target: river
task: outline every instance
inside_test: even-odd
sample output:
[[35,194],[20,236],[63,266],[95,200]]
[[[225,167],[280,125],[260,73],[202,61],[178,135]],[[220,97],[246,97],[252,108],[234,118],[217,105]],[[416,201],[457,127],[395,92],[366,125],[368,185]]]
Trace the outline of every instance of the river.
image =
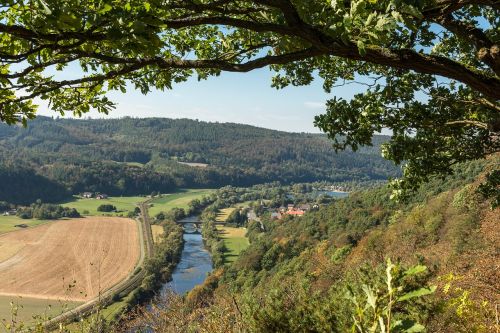
[[[209,253],[204,247],[202,237],[200,233],[196,231],[195,225],[187,224],[184,227],[184,233],[183,237],[185,242],[180,261],[172,275],[172,281],[165,284],[162,288],[162,294],[168,290],[172,290],[176,293],[182,295],[189,291],[197,285],[202,284],[208,274],[213,269],[211,257]],[[186,222],[193,221],[193,217],[182,220]]]

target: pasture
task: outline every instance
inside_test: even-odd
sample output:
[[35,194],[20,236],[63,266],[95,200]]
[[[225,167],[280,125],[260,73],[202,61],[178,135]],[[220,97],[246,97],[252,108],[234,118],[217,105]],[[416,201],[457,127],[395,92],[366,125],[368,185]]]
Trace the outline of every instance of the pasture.
[[[139,196],[134,196],[132,197],[110,197],[107,199],[102,199],[88,198],[90,199],[84,198],[76,197],[71,201],[62,204],[62,206],[67,207],[73,208],[77,209],[80,214],[83,215],[95,216],[98,215],[126,216],[129,211],[133,211],[138,203],[145,201],[148,198]],[[97,211],[97,207],[104,204],[111,204],[117,208],[117,212],[101,212]]]
[[247,229],[245,228],[238,228],[222,226],[218,226],[217,228],[224,243],[227,250],[224,254],[224,262],[227,264],[234,262],[241,252],[249,246],[249,241],[245,236]]
[[189,202],[195,199],[199,199],[213,192],[213,189],[188,189],[184,190],[181,190],[178,192],[170,194],[164,194],[160,197],[155,198],[151,201],[151,205],[149,209],[149,215],[154,216],[161,212],[167,212],[174,208],[180,208],[187,209]]
[[[16,216],[5,216],[1,215],[0,218],[0,234],[4,233],[18,230],[22,230],[26,228],[35,226],[49,222],[45,220],[29,219],[22,219]],[[16,227],[16,225],[24,225],[25,228],[21,227]]]
[[134,269],[140,257],[140,248],[138,228],[135,220],[113,217],[88,217],[78,219],[62,220],[18,231],[0,235],[0,282],[0,296],[31,298],[57,301],[84,302],[96,298],[99,293],[115,285],[127,277]]

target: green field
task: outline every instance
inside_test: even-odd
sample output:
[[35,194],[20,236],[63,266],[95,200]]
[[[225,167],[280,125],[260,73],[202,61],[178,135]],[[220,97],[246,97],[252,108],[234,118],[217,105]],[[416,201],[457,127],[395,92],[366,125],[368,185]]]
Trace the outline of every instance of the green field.
[[[42,318],[53,317],[71,309],[82,303],[40,299],[5,296],[0,296],[0,321],[1,323],[5,319],[8,324],[11,320],[13,312],[13,308],[11,306],[11,301],[17,309],[17,313],[16,320],[25,323],[32,324],[40,321],[41,320],[34,319],[33,316],[41,316]],[[0,324],[0,332],[6,332],[4,325]]]
[[49,222],[49,221],[44,220],[30,219],[22,219],[16,216],[0,216],[0,234],[12,231],[24,229],[20,227],[16,227],[16,225],[25,224],[29,227],[35,226],[38,225]]
[[180,192],[169,194],[162,194],[162,196],[154,199],[151,201],[151,205],[149,209],[149,215],[154,216],[162,211],[167,212],[174,208],[180,208],[187,209],[190,201],[194,199],[198,199],[213,192],[213,189],[187,189],[183,190],[178,191]]
[[[133,211],[137,205],[139,203],[146,200],[146,197],[135,196],[133,197],[110,197],[107,199],[98,200],[93,198],[88,199],[76,197],[71,201],[62,204],[63,206],[77,209],[80,214],[85,215],[108,215],[119,216],[121,215],[126,216],[129,211]],[[97,209],[99,206],[105,204],[111,204],[117,208],[117,212],[98,212]],[[88,214],[83,212],[88,210]]]
[[224,253],[224,263],[229,264],[235,261],[241,252],[249,246],[249,241],[245,236],[246,232],[246,228],[237,228],[222,226],[218,226],[218,229],[226,247],[228,251]]

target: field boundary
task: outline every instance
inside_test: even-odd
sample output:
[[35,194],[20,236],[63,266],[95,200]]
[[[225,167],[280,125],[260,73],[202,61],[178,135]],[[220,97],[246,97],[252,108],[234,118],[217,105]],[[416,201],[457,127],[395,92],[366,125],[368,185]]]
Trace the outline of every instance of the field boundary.
[[[53,330],[57,328],[60,323],[72,321],[77,318],[83,317],[89,314],[97,305],[106,306],[113,303],[113,296],[117,294],[128,294],[141,285],[145,275],[144,265],[144,261],[152,255],[153,251],[153,240],[149,217],[147,207],[149,200],[139,203],[141,211],[141,216],[135,220],[140,229],[139,233],[141,244],[141,255],[138,263],[133,271],[123,280],[114,286],[103,292],[98,297],[67,312],[61,314],[44,323],[44,327],[49,330]],[[136,271],[140,268],[139,272]]]

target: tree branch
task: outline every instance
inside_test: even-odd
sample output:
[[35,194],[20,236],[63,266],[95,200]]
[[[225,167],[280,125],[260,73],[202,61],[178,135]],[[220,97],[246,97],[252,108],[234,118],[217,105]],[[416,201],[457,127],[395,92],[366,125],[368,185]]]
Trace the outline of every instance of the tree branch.
[[471,41],[474,45],[479,59],[486,64],[500,77],[500,50],[499,45],[495,45],[482,30],[476,27],[454,19],[452,15],[447,15],[438,19],[438,23],[451,32],[462,37],[463,39]]

